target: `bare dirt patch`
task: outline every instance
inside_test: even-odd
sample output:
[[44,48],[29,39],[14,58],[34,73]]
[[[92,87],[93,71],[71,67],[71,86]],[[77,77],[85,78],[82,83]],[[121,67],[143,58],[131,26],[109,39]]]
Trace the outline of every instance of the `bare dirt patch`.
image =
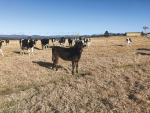
[[72,67],[71,63],[60,59],[58,65],[59,72],[52,71],[52,57],[51,48],[48,48],[48,50],[41,50],[40,40],[38,42],[34,52],[35,55],[29,57],[26,50],[24,55],[20,55],[19,41],[10,41],[10,46],[3,44],[2,49],[5,57],[0,56],[0,112],[9,113],[15,112],[20,113],[36,112],[43,113],[56,112],[54,113],[69,112],[88,113],[95,112],[150,112],[150,40],[143,37],[130,37],[133,41],[130,47],[126,47],[125,40],[126,37],[119,37],[115,37],[103,38],[96,38],[92,39],[92,44],[90,48],[85,47],[79,62],[79,73],[72,76],[71,73]]

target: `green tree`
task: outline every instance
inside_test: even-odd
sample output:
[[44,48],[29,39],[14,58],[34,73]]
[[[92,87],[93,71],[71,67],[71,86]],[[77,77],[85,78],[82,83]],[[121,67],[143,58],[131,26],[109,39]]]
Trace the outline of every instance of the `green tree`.
[[105,31],[104,36],[106,37],[110,36],[109,35],[108,31]]

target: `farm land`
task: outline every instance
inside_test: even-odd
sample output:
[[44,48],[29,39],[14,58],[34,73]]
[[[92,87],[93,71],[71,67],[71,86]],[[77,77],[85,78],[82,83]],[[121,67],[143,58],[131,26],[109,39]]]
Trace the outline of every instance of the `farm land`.
[[[28,56],[26,49],[24,55],[20,55],[20,49],[19,40],[10,40],[9,47],[3,42],[2,49],[4,56],[0,56],[0,113],[68,113],[66,112],[73,113],[94,113],[98,112],[113,113],[125,113],[129,112],[146,113],[150,112],[150,39],[145,37],[130,37],[132,41],[131,47],[126,47],[125,39],[128,37],[118,36],[111,36],[113,37],[103,38],[105,37],[92,38],[91,47],[87,48],[87,47],[84,48],[79,63],[78,73],[73,76],[71,73],[72,67],[72,63],[68,61],[65,61],[59,58],[58,65],[58,72],[52,70],[52,51],[50,47],[48,50],[42,50],[40,41],[38,41],[36,46],[34,50],[34,56]],[[50,41],[50,46],[52,46],[51,39]],[[59,46],[59,45],[56,41],[56,45]]]

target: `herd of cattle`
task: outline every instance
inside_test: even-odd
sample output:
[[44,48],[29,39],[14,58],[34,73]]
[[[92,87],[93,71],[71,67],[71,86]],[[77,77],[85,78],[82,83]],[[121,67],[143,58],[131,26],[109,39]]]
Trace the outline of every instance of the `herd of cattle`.
[[[53,38],[51,39],[53,46],[49,46],[49,39],[43,39],[42,37],[41,41],[41,45],[43,50],[45,46],[45,49],[50,48],[52,48],[52,59],[53,63],[52,67],[53,71],[55,67],[57,72],[58,70],[57,66],[58,60],[59,57],[63,59],[64,60],[73,62],[72,63],[72,75],[74,75],[74,69],[76,65],[76,73],[78,73],[78,62],[80,58],[83,51],[83,47],[87,46],[89,48],[91,44],[91,38],[74,38],[75,44],[76,45],[72,46],[73,39],[69,38],[68,41],[70,47],[68,48],[66,48],[66,38],[63,37],[57,40],[59,42],[60,46],[59,48],[59,46],[55,46],[55,41],[57,41]],[[20,39],[19,44],[20,42],[20,54],[24,54],[24,49],[26,48],[28,49],[28,53],[30,57],[30,48],[32,52],[32,55],[34,55],[33,52],[35,45],[36,47],[37,40],[31,39]],[[128,46],[130,47],[132,40],[131,42],[131,38],[126,38],[126,46]],[[0,40],[0,50],[2,54],[3,57],[3,53],[1,49],[2,43],[5,42]],[[9,45],[9,40],[4,40],[6,41],[6,45]]]
[[[51,40],[53,45],[54,46],[49,46],[49,41],[50,39],[43,39],[42,37],[41,42],[42,49],[52,48],[52,58],[53,64],[52,69],[56,68],[56,71],[58,71],[57,65],[58,61],[58,59],[59,57],[63,59],[63,60],[72,61],[72,73],[74,76],[74,68],[76,65],[76,71],[78,74],[78,62],[81,56],[83,49],[83,47],[87,46],[89,48],[91,44],[91,38],[86,38],[88,39],[82,38],[75,38],[74,41],[75,39],[75,44],[76,45],[72,46],[73,39],[70,38],[68,40],[69,46],[71,47],[67,48],[66,47],[66,38],[63,37],[57,40],[55,40],[53,37]],[[35,47],[38,40],[34,39],[21,39],[19,40],[20,46],[20,54],[24,54],[24,53],[25,48],[27,48],[29,56],[30,56],[30,50],[32,51],[32,55],[34,55],[33,53],[34,47]],[[3,53],[1,49],[2,43],[5,42],[0,40],[0,50],[2,54],[3,57]],[[60,47],[59,46],[55,46],[55,41],[59,41]],[[6,41],[6,45],[9,45],[9,40],[4,40]]]

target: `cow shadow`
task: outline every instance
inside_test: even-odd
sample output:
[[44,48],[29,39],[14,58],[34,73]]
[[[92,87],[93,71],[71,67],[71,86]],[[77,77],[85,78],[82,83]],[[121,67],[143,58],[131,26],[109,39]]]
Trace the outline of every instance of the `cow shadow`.
[[36,47],[34,47],[34,49],[41,50],[43,50]]
[[[50,69],[51,66],[52,68],[53,63],[48,62],[36,61],[31,61],[34,63],[38,64],[40,66]],[[59,68],[63,68],[61,66],[57,66]]]
[[[150,53],[139,52],[135,54],[146,55],[150,55]],[[139,50],[142,51],[140,50],[145,51],[150,51],[150,49],[144,48],[140,48],[136,49]]]
[[150,54],[145,53],[141,52],[139,52],[135,54],[146,55],[150,55]]
[[89,72],[85,73],[81,73],[81,76],[91,75],[91,73]]
[[117,45],[115,46],[123,47],[123,45]]
[[136,50],[139,50],[150,51],[150,49],[144,48],[139,48]]
[[114,46],[117,47],[115,46],[123,47],[123,45],[111,45],[109,46]]
[[[53,63],[48,62],[36,61],[31,61],[34,63],[38,64],[40,66],[50,69],[50,67],[52,67]],[[63,68],[68,74],[70,72],[66,71],[68,70],[59,65],[57,65],[59,71],[59,68]],[[51,68],[51,69],[52,69],[53,68]],[[55,70],[55,69],[54,68],[54,70]]]
[[[16,51],[13,53],[18,54],[23,55],[19,53],[21,52],[16,52]],[[24,54],[29,54],[25,52],[24,52]]]

